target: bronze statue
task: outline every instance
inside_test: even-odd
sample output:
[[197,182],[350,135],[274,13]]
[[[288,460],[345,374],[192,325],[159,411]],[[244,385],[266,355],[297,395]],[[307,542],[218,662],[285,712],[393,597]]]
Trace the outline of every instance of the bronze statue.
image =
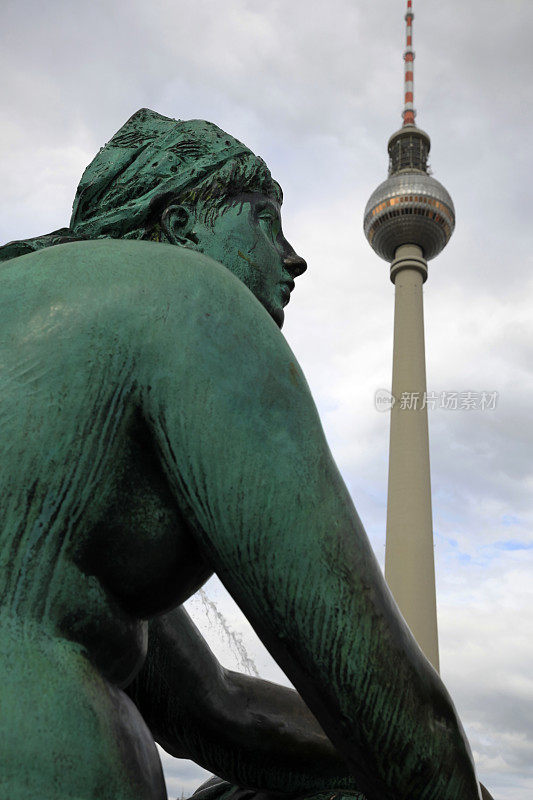
[[[178,122],[141,109],[116,134],[87,169],[78,188],[70,228],[2,248],[1,374],[2,500],[0,650],[1,670],[0,797],[7,800],[164,800],[166,793],[154,739],[172,754],[191,758],[230,782],[259,792],[303,797],[326,790],[362,792],[371,800],[475,800],[480,796],[469,747],[445,687],[418,648],[394,604],[347,491],[331,457],[304,376],[279,330],[295,279],[307,266],[283,237],[280,217],[281,191],[263,162],[236,140],[206,121]],[[215,571],[300,693],[222,669],[180,605]]]

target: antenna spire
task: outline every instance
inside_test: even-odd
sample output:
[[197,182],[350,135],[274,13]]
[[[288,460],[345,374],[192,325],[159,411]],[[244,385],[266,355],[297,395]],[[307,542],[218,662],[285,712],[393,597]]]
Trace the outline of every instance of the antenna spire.
[[406,23],[406,48],[404,53],[405,71],[405,95],[403,117],[403,125],[415,125],[415,120],[416,112],[414,108],[414,62],[415,54],[412,46],[413,40],[412,26],[414,17],[413,8],[413,0],[407,0],[407,12],[405,17]]

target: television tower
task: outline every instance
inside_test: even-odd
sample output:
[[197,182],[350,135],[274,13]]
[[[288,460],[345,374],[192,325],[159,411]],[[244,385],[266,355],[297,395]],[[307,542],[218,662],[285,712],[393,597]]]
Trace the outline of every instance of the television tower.
[[394,335],[389,467],[385,576],[396,602],[420,647],[438,672],[439,666],[427,409],[422,285],[428,277],[428,262],[443,250],[454,230],[455,214],[453,203],[446,189],[429,174],[427,162],[430,149],[430,137],[415,125],[414,95],[413,0],[407,0],[405,67],[405,98],[402,127],[388,141],[389,177],[372,194],[365,209],[364,220],[365,235],[375,252],[391,264],[390,277],[395,286]]

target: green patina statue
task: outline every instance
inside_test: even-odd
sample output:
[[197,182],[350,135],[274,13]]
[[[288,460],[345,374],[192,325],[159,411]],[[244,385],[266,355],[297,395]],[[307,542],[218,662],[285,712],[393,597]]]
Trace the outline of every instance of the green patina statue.
[[[280,218],[281,191],[263,162],[237,141],[206,121],[178,122],[142,109],[105,146],[87,169],[78,188],[70,227],[36,239],[7,244],[2,250],[1,424],[0,799],[8,800],[165,800],[166,792],[154,740],[175,756],[192,758],[233,785],[213,782],[199,794],[308,796],[326,791],[362,793],[370,800],[475,800],[480,796],[468,745],[445,687],[421,653],[395,607],[348,494],[331,457],[304,377],[280,330],[294,280],[307,266],[283,237]],[[300,693],[221,668],[180,605],[215,571]]]

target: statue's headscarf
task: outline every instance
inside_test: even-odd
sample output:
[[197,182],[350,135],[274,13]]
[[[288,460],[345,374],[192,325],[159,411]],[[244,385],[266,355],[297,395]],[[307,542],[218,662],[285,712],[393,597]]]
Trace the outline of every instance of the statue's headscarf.
[[179,197],[191,186],[198,184],[211,173],[220,169],[226,161],[249,155],[255,164],[264,163],[239,141],[211,123],[203,120],[178,121],[168,118],[148,109],[141,109],[134,114],[99,152],[84,172],[76,192],[70,226],[41,237],[10,243],[0,249],[0,261],[45,247],[74,240],[108,237],[123,238],[133,231],[142,231],[154,210],[154,205],[163,202],[165,198]]

